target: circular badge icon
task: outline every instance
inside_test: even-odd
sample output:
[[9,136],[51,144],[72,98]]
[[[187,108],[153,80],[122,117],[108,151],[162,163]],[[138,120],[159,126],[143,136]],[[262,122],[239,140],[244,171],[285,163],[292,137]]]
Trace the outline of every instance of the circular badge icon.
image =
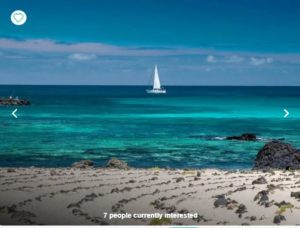
[[19,26],[24,24],[26,22],[27,18],[27,16],[25,12],[21,10],[18,10],[14,11],[11,15],[11,19],[12,23]]

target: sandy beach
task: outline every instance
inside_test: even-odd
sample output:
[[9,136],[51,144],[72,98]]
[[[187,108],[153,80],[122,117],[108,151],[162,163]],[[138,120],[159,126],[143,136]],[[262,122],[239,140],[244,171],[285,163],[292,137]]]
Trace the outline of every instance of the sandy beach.
[[[74,224],[95,225],[103,224],[112,225],[167,224],[202,225],[229,224],[237,225],[246,224],[265,225],[277,223],[293,225],[300,224],[299,212],[300,206],[300,171],[226,171],[210,169],[196,170],[172,170],[155,168],[151,169],[134,169],[124,170],[101,168],[78,169],[72,168],[0,168],[1,179],[0,184],[0,218],[1,224],[25,224],[70,225]],[[193,216],[188,218],[156,218],[155,215],[172,215],[177,216],[181,214]]]

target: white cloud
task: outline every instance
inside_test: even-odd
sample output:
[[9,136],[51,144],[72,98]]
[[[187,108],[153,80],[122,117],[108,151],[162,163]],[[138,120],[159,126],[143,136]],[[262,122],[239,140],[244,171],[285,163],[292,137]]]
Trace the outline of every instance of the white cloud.
[[189,48],[162,48],[136,47],[120,46],[112,45],[96,42],[67,43],[59,42],[53,40],[43,39],[38,39],[20,40],[12,39],[0,38],[0,49],[7,50],[14,50],[36,52],[68,53],[71,54],[75,53],[100,55],[105,56],[170,56],[193,55],[197,55],[207,53],[204,49]]
[[[49,58],[55,56],[62,56],[64,59],[67,55],[69,59],[84,60],[88,60],[92,58],[104,56],[113,56],[152,57],[168,57],[173,58],[176,56],[197,56],[211,65],[215,64],[216,65],[226,65],[242,64],[255,66],[259,66],[265,64],[272,64],[276,58],[276,64],[300,64],[300,53],[257,53],[242,51],[234,51],[216,50],[200,48],[176,47],[161,47],[125,46],[111,45],[98,42],[86,42],[68,43],[45,39],[30,39],[20,40],[8,38],[0,38],[0,58],[7,58],[10,56],[20,56],[24,58],[35,58],[39,55],[34,54],[41,54]],[[48,53],[54,54],[49,56]]]
[[255,66],[259,66],[265,64],[269,64],[273,62],[273,59],[269,57],[265,58],[250,57],[250,64]]
[[268,57],[266,60],[267,63],[272,63],[273,62],[273,58]]
[[91,60],[96,58],[96,55],[94,54],[87,54],[77,53],[73,53],[75,54],[71,54],[69,57],[69,59],[73,60],[84,61]]
[[240,56],[235,55],[231,55],[233,56],[230,56],[224,60],[224,62],[231,63],[240,63],[244,61],[244,58]]
[[214,55],[210,55],[206,57],[208,58],[206,59],[208,63],[216,63],[217,61],[216,57],[212,56]]
[[239,63],[243,62],[245,58],[237,55],[231,55],[227,56],[227,55],[218,56],[218,58],[217,58],[213,55],[208,55],[206,59],[207,62],[210,63]]

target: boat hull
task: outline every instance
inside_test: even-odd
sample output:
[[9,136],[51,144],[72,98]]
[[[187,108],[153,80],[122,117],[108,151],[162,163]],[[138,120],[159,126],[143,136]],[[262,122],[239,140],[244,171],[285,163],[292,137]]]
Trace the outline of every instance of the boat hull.
[[164,89],[152,89],[151,90],[147,90],[145,91],[149,94],[166,94],[166,90]]

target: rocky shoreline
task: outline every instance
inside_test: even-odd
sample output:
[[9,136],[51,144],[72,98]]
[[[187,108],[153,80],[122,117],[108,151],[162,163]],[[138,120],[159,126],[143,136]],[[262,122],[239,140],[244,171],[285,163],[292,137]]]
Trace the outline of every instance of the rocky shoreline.
[[[272,140],[264,145],[258,152],[254,161],[253,169],[258,170],[300,170],[300,154],[298,150],[291,145],[282,141],[276,140]],[[112,158],[107,162],[106,168],[114,168],[127,170],[131,168],[127,163],[116,158]],[[250,135],[244,134],[240,136],[234,136],[226,137],[230,140],[255,141],[256,137],[254,134]],[[86,168],[93,167],[94,162],[89,160],[82,160],[84,161],[75,162],[71,167],[78,168]]]

